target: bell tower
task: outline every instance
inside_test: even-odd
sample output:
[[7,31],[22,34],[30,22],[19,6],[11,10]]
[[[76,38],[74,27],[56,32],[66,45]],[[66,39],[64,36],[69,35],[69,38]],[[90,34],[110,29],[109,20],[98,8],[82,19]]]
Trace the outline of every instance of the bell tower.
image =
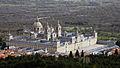
[[81,39],[78,31],[78,28],[76,28],[76,34],[75,32],[76,37],[76,41],[77,43],[80,42]]
[[97,38],[97,34],[99,34],[95,31],[97,30],[94,30],[94,37]]
[[13,36],[9,31],[8,35],[8,39],[7,37],[8,41],[11,41],[13,38]]
[[57,37],[61,37],[61,26],[59,22],[59,21],[58,19],[57,30],[56,28],[57,33]]
[[46,34],[46,39],[49,40],[50,40],[51,36],[50,28],[47,22]]

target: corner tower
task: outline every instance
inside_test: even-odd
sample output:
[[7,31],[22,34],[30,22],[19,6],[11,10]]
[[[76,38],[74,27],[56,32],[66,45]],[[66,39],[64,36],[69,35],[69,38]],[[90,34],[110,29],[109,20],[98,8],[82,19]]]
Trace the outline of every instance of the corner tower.
[[94,37],[97,38],[98,32],[97,34],[96,30],[94,30]]
[[59,19],[58,22],[56,30],[57,32],[57,37],[61,37],[61,26],[59,22]]
[[46,39],[49,40],[51,39],[51,35],[50,28],[47,22],[46,34]]
[[81,40],[78,30],[78,28],[76,28],[76,32],[75,33],[76,37],[76,41],[78,44]]

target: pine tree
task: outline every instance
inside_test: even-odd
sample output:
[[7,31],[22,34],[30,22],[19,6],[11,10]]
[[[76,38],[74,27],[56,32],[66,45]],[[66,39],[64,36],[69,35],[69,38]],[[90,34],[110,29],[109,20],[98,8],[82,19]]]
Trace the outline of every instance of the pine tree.
[[120,41],[119,39],[116,43],[116,46],[117,44],[120,48]]
[[90,58],[88,57],[83,57],[83,63],[87,63],[86,64],[90,63]]
[[82,49],[81,56],[82,57],[84,57],[84,53]]
[[6,44],[5,40],[4,42],[2,38],[0,38],[0,44],[2,51],[6,46],[7,48]]
[[73,58],[72,50],[71,52],[70,50],[69,57]]
[[116,48],[115,52],[115,55],[118,55],[118,50]]
[[77,57],[79,57],[79,51],[77,49],[75,55]]
[[2,46],[3,40],[2,42],[2,38],[0,38],[0,46]]

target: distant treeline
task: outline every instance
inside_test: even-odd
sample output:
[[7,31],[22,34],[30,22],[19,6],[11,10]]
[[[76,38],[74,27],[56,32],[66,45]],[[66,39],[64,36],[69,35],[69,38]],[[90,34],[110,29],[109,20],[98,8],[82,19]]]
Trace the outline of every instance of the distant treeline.
[[74,25],[88,25],[88,22],[65,22],[65,24]]

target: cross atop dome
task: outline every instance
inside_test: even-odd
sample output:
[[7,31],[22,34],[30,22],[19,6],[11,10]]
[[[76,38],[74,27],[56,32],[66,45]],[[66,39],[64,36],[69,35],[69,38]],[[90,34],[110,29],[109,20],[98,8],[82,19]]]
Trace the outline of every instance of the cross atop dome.
[[36,23],[37,22],[39,22],[39,19],[37,15]]

